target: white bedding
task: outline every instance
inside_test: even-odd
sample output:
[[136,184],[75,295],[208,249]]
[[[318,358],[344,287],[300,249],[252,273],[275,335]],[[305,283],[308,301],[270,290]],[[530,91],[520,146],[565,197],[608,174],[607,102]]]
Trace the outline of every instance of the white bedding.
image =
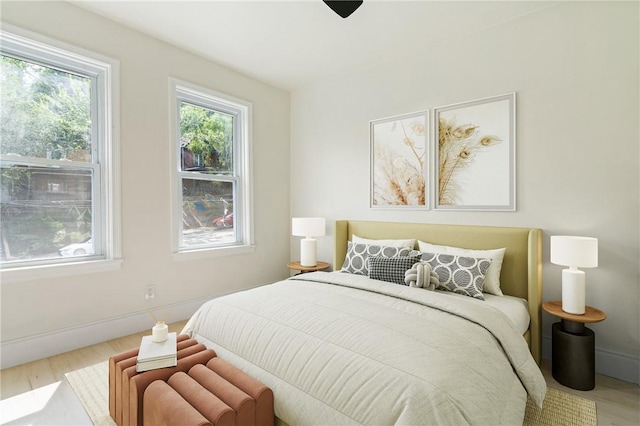
[[[528,330],[530,322],[530,318],[527,301],[521,298],[506,295],[498,296],[487,293],[483,293],[484,301],[478,299],[477,303],[483,303],[492,306],[500,311],[509,319],[516,329],[522,335]],[[469,296],[462,295],[449,292],[442,290],[436,290],[437,292],[456,298],[464,298],[465,300],[469,298]]]
[[540,406],[546,391],[544,378],[529,352],[523,336],[500,311],[470,298],[459,297],[373,280],[359,275],[320,272],[300,275],[284,281],[218,298],[204,304],[189,321],[183,331],[216,350],[218,354],[264,383],[274,391],[276,416],[291,425],[314,424],[522,424],[527,392]]
[[528,330],[530,322],[530,318],[527,301],[521,298],[506,295],[500,296],[484,293],[485,298],[484,302],[496,308],[506,315],[513,324],[518,332],[522,335]]

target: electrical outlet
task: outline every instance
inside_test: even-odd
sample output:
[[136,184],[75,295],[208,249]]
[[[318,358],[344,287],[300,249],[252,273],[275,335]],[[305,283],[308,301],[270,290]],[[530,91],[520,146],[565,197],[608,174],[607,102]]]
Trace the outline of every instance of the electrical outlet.
[[147,284],[145,288],[145,299],[151,299],[155,298],[156,289],[154,284]]

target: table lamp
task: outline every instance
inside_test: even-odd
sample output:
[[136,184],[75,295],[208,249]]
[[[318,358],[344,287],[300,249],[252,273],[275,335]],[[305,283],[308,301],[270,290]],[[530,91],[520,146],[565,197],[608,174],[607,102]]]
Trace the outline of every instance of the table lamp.
[[571,236],[551,236],[550,243],[550,261],[555,264],[570,267],[562,271],[562,310],[568,313],[579,315],[585,314],[585,272],[578,269],[578,267],[586,268],[598,266],[598,238]]
[[325,218],[292,218],[292,234],[295,236],[301,236],[306,237],[301,240],[300,253],[301,258],[300,263],[301,266],[316,266],[317,262],[317,244],[315,237],[325,235]]

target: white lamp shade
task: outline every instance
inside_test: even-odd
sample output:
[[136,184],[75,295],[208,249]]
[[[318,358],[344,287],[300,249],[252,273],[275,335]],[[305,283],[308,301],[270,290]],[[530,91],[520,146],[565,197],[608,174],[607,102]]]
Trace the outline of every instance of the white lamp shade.
[[550,243],[550,261],[555,264],[564,266],[589,268],[598,266],[598,242],[597,238],[572,236],[551,236]]
[[292,218],[292,235],[297,236],[312,237],[325,235],[325,218]]

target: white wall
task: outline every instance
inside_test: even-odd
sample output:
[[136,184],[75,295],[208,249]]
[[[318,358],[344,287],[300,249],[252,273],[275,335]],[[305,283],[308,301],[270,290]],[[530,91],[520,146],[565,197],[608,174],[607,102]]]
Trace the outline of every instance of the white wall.
[[[587,304],[604,310],[608,315],[606,321],[590,326],[596,333],[597,371],[638,383],[640,337],[639,296],[639,48],[638,3],[566,2],[485,30],[439,43],[416,42],[416,49],[400,60],[324,82],[292,93],[291,199],[293,216],[324,216],[329,220],[348,219],[538,227],[544,230],[544,301],[560,300],[561,267],[548,263],[549,236],[560,234],[592,236],[599,239],[599,268],[587,270]],[[368,121],[514,91],[517,95],[517,212],[468,212],[373,210],[369,208],[370,159]],[[319,259],[332,260],[331,236],[319,239]],[[550,358],[550,328],[554,319],[544,313],[545,355]],[[299,248],[293,243],[290,255],[295,259]]]
[[[1,291],[1,332],[3,355],[9,349],[41,347],[37,341],[54,341],[56,336],[67,339],[96,332],[92,338],[100,341],[153,323],[144,312],[149,306],[143,297],[145,284],[155,284],[158,292],[153,307],[175,305],[171,321],[181,320],[203,299],[268,282],[288,276],[286,264],[289,259],[289,159],[290,105],[288,93],[139,33],[65,2],[2,2],[2,21],[113,58],[120,61],[120,119],[123,268],[112,272],[11,283],[3,281]],[[173,261],[170,243],[170,207],[169,77],[174,77],[248,101],[253,104],[253,162],[256,252],[250,254],[190,261]],[[66,343],[79,345],[92,343],[85,337],[77,337],[83,341]]]

